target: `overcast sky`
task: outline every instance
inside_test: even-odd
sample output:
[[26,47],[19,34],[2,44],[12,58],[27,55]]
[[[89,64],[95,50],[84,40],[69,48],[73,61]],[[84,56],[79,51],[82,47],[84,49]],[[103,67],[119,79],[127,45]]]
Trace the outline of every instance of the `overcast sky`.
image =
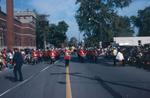
[[[75,13],[78,8],[78,6],[74,4],[76,0],[14,0],[14,4],[15,10],[35,9],[40,13],[42,13],[50,15],[49,19],[50,21],[50,23],[58,23],[58,22],[63,20],[67,22],[68,25],[69,23],[69,29],[67,33],[67,36],[70,38],[74,36],[79,39],[79,33],[78,26],[74,17],[75,15]],[[140,8],[141,10],[148,6],[150,6],[150,0],[133,0],[133,2],[127,7],[123,9],[119,9],[118,11],[119,15],[126,15],[128,16],[137,15],[137,12]],[[1,0],[1,5],[3,10],[5,10],[5,6],[4,4],[6,0]]]

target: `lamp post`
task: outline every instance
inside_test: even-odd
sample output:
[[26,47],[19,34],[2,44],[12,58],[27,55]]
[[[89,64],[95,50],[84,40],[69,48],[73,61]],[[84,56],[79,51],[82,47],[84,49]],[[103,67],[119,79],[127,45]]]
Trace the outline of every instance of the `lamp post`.
[[[102,43],[103,39],[102,32],[100,30],[99,39],[99,45],[101,49],[102,47]],[[92,18],[89,18],[89,21],[93,21],[98,24],[99,24],[99,27],[102,28],[101,22],[99,22],[99,21]]]

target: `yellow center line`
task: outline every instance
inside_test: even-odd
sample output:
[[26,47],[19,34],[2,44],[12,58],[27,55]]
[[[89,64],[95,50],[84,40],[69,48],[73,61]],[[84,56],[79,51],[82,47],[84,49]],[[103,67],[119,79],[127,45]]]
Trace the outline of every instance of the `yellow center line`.
[[66,69],[66,98],[72,98],[71,86],[70,77],[69,70],[69,66],[67,66]]

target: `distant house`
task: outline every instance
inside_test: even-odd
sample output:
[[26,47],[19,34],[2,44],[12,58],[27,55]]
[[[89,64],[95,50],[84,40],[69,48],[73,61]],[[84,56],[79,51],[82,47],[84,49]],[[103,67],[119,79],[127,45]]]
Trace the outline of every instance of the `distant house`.
[[150,37],[114,37],[114,42],[115,42],[121,46],[136,46],[140,45],[149,44],[150,42]]

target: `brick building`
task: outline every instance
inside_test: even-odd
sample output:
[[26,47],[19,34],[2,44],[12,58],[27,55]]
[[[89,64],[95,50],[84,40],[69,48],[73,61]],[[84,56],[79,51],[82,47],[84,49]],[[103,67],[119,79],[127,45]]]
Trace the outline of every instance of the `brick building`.
[[[32,11],[28,11],[28,10],[26,11],[22,11],[16,12],[14,13],[13,26],[14,27],[13,30],[14,31],[13,34],[13,47],[16,48],[14,47],[25,48],[35,48],[36,46],[36,27],[35,22],[36,16],[34,12]],[[3,13],[5,12],[0,11],[0,48],[2,48],[6,47],[7,43],[7,40],[10,39],[6,37],[7,35],[7,14]]]

